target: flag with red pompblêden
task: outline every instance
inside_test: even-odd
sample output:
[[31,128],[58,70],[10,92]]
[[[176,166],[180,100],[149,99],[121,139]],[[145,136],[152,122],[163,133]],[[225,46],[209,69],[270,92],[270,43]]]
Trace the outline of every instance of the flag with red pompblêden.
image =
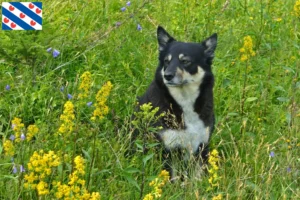
[[42,2],[2,2],[2,30],[42,30]]

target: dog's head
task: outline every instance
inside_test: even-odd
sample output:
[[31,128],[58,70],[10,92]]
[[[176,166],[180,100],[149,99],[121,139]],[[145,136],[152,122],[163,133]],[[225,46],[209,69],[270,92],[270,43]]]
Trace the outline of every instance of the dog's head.
[[160,71],[164,84],[168,87],[181,87],[185,85],[193,83],[197,84],[201,84],[202,80],[206,73],[211,74],[211,66],[217,44],[217,35],[216,33],[200,43],[189,43],[181,42],[177,41],[166,32],[163,28],[159,26],[157,30],[157,35],[159,46],[159,61]]

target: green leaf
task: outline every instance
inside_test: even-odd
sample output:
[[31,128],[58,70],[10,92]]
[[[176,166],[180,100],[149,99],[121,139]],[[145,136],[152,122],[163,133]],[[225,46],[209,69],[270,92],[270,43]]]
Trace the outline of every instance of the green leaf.
[[293,73],[294,75],[295,73],[295,72],[292,68],[284,66],[283,68],[288,71]]
[[246,99],[246,102],[252,102],[258,99],[257,97],[250,97]]
[[297,82],[296,84],[296,88],[300,88],[300,82]]
[[152,148],[156,146],[160,145],[160,143],[151,143],[153,144],[148,144],[147,147]]
[[288,102],[289,99],[285,97],[278,97],[277,100],[281,102]]
[[136,142],[137,143],[135,143],[137,147],[139,150],[143,150],[143,146],[140,144]]
[[154,155],[154,153],[150,154],[144,157],[143,160],[144,165],[146,165],[147,161],[151,159]]
[[131,174],[141,172],[139,169],[131,167],[124,169],[125,172]]
[[238,116],[240,114],[236,113],[228,113],[228,116]]
[[91,161],[91,156],[90,158],[89,152],[88,152],[83,149],[82,150],[82,151],[86,158],[90,161]]
[[281,91],[285,92],[285,89],[281,86],[275,86],[276,91]]
[[252,191],[260,192],[261,190],[258,185],[257,185],[250,181],[246,181],[246,183],[245,181],[246,185],[248,188],[254,190]]
[[61,164],[57,166],[58,173],[61,174],[63,173],[63,165]]
[[15,177],[11,175],[5,175],[2,177],[9,179],[13,179],[14,181],[18,181],[18,177]]
[[140,188],[136,180],[135,181],[132,177],[128,176],[124,176],[127,181],[131,184],[134,185],[140,192]]
[[286,116],[286,120],[289,125],[290,125],[291,121],[292,121],[291,114],[292,113],[287,113]]

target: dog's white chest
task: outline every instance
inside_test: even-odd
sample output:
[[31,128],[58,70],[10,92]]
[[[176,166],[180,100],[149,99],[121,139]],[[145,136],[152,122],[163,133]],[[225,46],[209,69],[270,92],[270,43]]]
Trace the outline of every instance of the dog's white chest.
[[182,130],[177,130],[169,129],[165,130],[160,133],[162,139],[167,149],[182,148],[187,149],[189,153],[194,153],[198,150],[200,143],[208,143],[209,135],[209,127],[206,128],[203,122],[198,115],[194,110],[194,104],[196,99],[199,95],[198,85],[190,85],[183,88],[174,87],[170,87],[169,90],[170,93],[176,101],[181,107],[183,111],[183,118],[185,125],[186,129]]

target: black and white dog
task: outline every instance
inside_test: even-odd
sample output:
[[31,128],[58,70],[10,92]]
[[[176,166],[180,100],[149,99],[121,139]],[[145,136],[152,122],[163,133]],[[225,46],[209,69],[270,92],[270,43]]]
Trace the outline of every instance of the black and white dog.
[[[159,45],[159,62],[154,81],[151,84],[144,95],[139,100],[139,105],[151,102],[154,107],[159,107],[159,114],[163,112],[168,113],[167,116],[173,116],[172,120],[164,118],[156,125],[162,126],[163,130],[157,133],[156,137],[163,145],[163,149],[164,168],[171,174],[171,179],[175,178],[174,173],[172,159],[175,152],[182,157],[178,159],[186,160],[192,158],[199,166],[208,159],[208,146],[210,138],[214,128],[215,119],[214,116],[213,95],[214,75],[213,77],[211,66],[217,44],[217,34],[214,34],[200,43],[187,43],[177,41],[166,32],[160,25],[157,30],[157,37]],[[132,140],[136,137],[135,133]]]

